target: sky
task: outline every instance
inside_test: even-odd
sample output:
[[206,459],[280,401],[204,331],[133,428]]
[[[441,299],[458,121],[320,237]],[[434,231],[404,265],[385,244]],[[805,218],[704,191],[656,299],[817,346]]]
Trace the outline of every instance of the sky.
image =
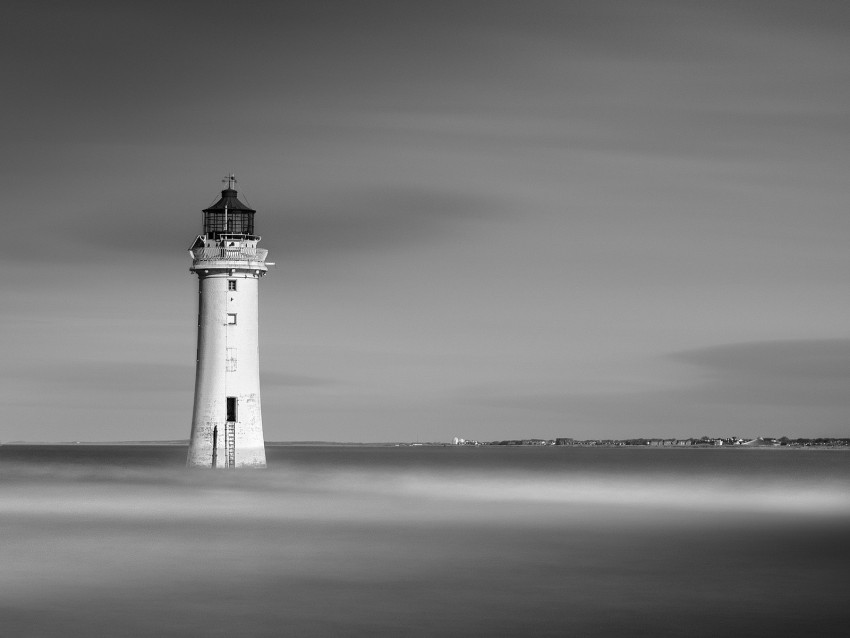
[[193,398],[197,289],[186,250],[200,230],[201,210],[217,200],[225,173],[236,173],[240,198],[257,210],[256,228],[275,265],[261,283],[260,337],[263,417],[266,441],[447,441],[457,436],[484,441],[532,437],[849,436],[850,432],[850,179],[850,5],[840,1],[521,1],[313,2],[158,2],[7,3],[4,10],[0,99],[4,225],[0,441],[101,441],[186,439],[189,433]]

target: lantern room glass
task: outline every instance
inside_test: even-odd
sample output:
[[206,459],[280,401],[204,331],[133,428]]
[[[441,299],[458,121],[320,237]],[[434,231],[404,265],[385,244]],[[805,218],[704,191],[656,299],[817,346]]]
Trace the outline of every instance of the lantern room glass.
[[215,210],[204,213],[204,234],[212,238],[217,238],[223,234],[229,234],[254,235],[254,212],[241,212],[237,211],[229,212],[225,215],[224,211]]

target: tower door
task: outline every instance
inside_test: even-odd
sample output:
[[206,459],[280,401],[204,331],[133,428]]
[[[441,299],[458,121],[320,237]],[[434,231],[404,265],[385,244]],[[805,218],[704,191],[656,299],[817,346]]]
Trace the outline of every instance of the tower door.
[[235,467],[235,435],[237,416],[237,397],[226,397],[226,404],[225,442],[226,467],[231,468]]

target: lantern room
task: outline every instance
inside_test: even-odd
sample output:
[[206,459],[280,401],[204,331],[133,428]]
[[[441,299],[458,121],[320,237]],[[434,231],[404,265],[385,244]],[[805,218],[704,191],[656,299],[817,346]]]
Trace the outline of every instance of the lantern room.
[[230,186],[221,192],[221,198],[212,206],[203,210],[203,233],[210,239],[218,239],[225,235],[240,235],[254,238],[254,216],[256,211],[248,207],[237,198],[237,191]]

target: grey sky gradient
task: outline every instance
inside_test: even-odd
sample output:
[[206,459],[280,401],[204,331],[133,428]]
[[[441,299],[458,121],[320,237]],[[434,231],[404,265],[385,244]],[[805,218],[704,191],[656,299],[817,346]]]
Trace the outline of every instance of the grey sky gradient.
[[4,10],[2,119],[4,198],[3,370],[1,440],[173,439],[188,436],[194,368],[196,285],[185,250],[199,230],[200,211],[216,198],[224,172],[236,171],[240,195],[258,210],[257,227],[276,266],[260,287],[264,419],[267,439],[392,440],[543,436],[849,435],[850,218],[850,7],[842,2],[458,2],[121,3],[12,3]]

